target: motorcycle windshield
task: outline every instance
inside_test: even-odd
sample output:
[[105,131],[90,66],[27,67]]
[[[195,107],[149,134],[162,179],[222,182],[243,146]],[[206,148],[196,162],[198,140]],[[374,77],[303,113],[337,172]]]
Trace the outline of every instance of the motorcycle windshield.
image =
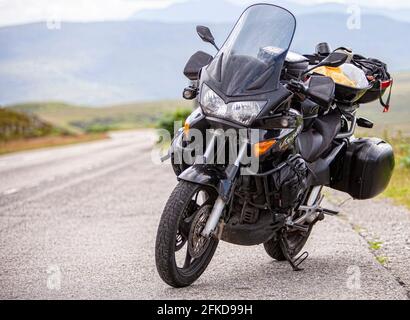
[[292,41],[296,26],[296,20],[292,13],[283,8],[274,5],[264,4],[257,4],[246,9],[241,16],[222,47],[207,69],[212,81],[211,85],[226,95],[232,97],[236,96],[253,95],[264,93],[277,89],[283,64]]

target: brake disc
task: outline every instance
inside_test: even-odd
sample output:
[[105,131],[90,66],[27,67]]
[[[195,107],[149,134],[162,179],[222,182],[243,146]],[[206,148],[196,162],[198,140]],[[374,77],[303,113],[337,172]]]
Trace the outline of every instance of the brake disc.
[[193,221],[192,222],[189,234],[188,241],[188,252],[192,258],[198,258],[203,255],[207,248],[210,242],[210,238],[202,236],[201,233],[205,226],[211,211],[212,207],[211,205],[206,205],[199,209]]

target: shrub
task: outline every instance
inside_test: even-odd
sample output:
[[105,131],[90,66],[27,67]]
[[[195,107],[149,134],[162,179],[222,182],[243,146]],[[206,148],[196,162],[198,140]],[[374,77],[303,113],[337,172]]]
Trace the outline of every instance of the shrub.
[[0,108],[0,141],[8,141],[18,139],[32,138],[37,137],[41,137],[49,135],[58,130],[50,124],[40,119],[35,115],[19,113],[12,110]]
[[408,169],[410,169],[410,156],[409,156],[402,158],[400,162],[402,166],[403,166]]
[[85,132],[88,133],[92,134],[99,133],[105,133],[109,131],[114,129],[113,127],[106,125],[96,124],[94,124],[90,126],[86,128],[85,127]]
[[183,125],[187,117],[191,114],[192,110],[188,109],[184,108],[186,109],[178,109],[172,113],[167,113],[162,116],[158,122],[156,128],[159,129],[164,129],[168,131],[171,135],[172,138],[174,135],[174,122],[181,122],[182,124]]

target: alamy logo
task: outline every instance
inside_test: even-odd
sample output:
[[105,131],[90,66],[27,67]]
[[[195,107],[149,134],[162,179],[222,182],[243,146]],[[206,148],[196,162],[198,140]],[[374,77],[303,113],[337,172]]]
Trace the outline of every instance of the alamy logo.
[[358,266],[349,266],[347,270],[348,277],[347,280],[346,285],[349,290],[357,290],[361,289],[361,274],[360,267]]
[[60,10],[57,9],[57,8],[53,8],[48,12],[47,16],[49,17],[46,20],[46,26],[48,30],[60,30],[61,28],[61,20],[62,22]]
[[350,5],[347,9],[347,13],[350,14],[347,20],[346,24],[348,29],[351,30],[357,30],[361,29],[361,9],[359,5],[355,4],[354,5]]
[[47,288],[50,290],[57,290],[57,291],[61,289],[61,277],[62,279],[60,267],[56,265],[52,265],[47,268],[47,275],[48,273],[47,282]]

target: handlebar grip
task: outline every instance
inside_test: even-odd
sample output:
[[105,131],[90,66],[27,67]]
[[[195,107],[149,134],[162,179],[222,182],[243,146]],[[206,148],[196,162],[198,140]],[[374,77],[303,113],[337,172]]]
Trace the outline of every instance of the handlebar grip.
[[291,91],[296,91],[294,92],[305,94],[307,89],[302,82],[293,79],[289,81],[288,87],[289,85],[290,89],[294,89]]

